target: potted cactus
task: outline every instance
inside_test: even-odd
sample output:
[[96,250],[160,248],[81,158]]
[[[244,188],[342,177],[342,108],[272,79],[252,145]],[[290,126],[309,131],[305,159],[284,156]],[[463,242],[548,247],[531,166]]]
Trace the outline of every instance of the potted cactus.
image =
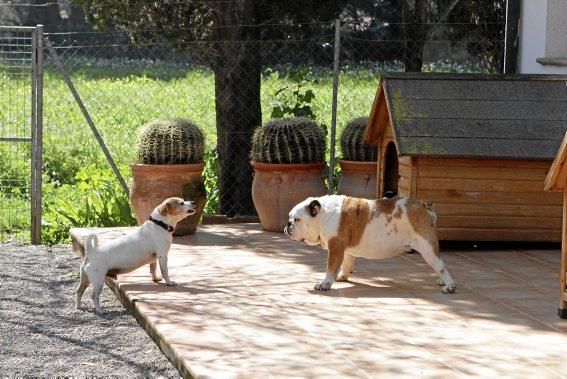
[[367,198],[372,199],[376,197],[377,157],[377,147],[364,147],[364,134],[368,119],[360,117],[349,121],[340,136],[340,143],[343,159],[339,161],[341,171],[341,175],[338,185],[338,193],[349,196]]
[[130,192],[130,198],[138,223],[141,224],[147,220],[152,210],[166,198],[175,196],[195,201],[197,205],[196,214],[186,218],[177,225],[174,235],[194,234],[205,204],[206,196],[202,175],[204,150],[204,138],[202,133],[196,125],[184,119],[158,119],[143,126],[140,131],[136,148],[137,163],[131,165],[132,177]]
[[288,119],[273,119],[258,128],[253,135],[252,148],[250,156],[254,170],[254,178],[252,186],[252,197],[262,225],[264,230],[282,232],[288,220],[288,214],[294,205],[310,196],[321,196],[326,192],[323,180],[323,171],[325,167],[325,149],[326,145],[324,130],[313,121],[306,118],[290,118]]

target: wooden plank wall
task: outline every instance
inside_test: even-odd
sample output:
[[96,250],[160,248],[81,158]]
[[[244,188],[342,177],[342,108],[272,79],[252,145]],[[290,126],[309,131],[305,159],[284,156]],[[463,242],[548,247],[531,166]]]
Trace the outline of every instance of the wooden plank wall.
[[432,200],[436,211],[439,217],[437,226],[440,239],[451,240],[493,240],[536,241],[561,241],[562,223],[562,193],[544,192],[543,185],[551,161],[439,158],[414,157],[417,170],[416,192],[414,197],[423,200]]
[[398,183],[398,196],[411,197],[413,196],[411,189],[412,167],[412,157],[399,157],[399,173],[400,177]]

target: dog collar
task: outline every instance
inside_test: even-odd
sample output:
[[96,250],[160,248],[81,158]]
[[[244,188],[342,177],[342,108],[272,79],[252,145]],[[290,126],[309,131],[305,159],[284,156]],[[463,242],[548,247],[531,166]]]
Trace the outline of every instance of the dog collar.
[[171,233],[173,233],[175,229],[172,226],[165,223],[159,220],[154,219],[150,214],[149,219],[149,220],[161,227],[167,231]]

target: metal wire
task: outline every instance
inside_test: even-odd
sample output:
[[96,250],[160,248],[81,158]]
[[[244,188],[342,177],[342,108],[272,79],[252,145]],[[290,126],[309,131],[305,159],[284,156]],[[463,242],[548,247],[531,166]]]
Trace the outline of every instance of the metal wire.
[[29,225],[31,216],[30,195],[32,124],[32,28],[5,28],[0,28],[0,243],[12,238],[29,241]]

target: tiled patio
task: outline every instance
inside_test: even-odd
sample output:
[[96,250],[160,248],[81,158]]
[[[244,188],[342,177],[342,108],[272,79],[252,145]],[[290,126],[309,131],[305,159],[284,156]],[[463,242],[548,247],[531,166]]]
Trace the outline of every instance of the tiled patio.
[[[326,260],[323,250],[287,240],[281,234],[262,232],[257,224],[202,226],[195,235],[175,239],[170,254],[170,275],[180,286],[174,287],[152,284],[147,266],[109,283],[184,376],[299,377],[377,377],[406,376],[451,377],[458,376],[561,377],[567,375],[567,321],[557,318],[560,252],[558,247],[543,249],[506,247],[493,250],[454,247],[442,249],[449,269],[459,286],[455,295],[443,295],[435,284],[436,276],[417,253],[380,261],[357,260],[351,282],[335,284],[330,292],[313,291],[313,285],[323,278]],[[101,242],[123,233],[125,229],[99,229]],[[80,241],[91,229],[76,229],[71,232]],[[84,303],[92,308],[89,296],[85,296]]]

